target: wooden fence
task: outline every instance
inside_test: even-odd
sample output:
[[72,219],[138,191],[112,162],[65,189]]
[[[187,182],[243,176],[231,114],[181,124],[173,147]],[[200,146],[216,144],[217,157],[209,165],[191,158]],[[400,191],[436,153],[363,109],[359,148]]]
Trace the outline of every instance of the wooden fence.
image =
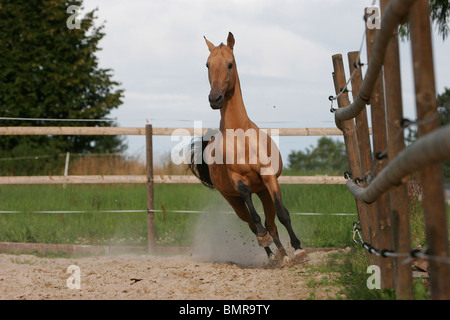
[[[74,176],[8,176],[0,177],[0,184],[9,185],[38,184],[113,184],[117,183],[126,184],[142,184],[147,183],[147,177],[143,175],[76,175]],[[278,180],[280,184],[346,184],[346,178],[337,176],[317,175],[315,176],[280,176]],[[153,183],[158,184],[199,184],[201,183],[199,179],[192,175],[154,175],[153,179]]]
[[[62,127],[0,127],[0,135],[146,135],[146,128],[130,127]],[[276,128],[278,136],[339,136],[343,134],[339,129],[335,128]],[[152,128],[152,135],[158,135],[162,136],[167,135],[172,135],[175,129],[176,128]],[[177,128],[178,132],[184,132],[192,136],[197,133],[195,128]],[[274,128],[269,129],[265,128],[261,128],[262,130],[266,130],[269,136]],[[209,129],[205,128],[201,128],[201,133],[204,134]]]
[[[8,176],[0,177],[0,184],[98,184],[129,183],[142,183],[147,185],[148,237],[148,251],[153,252],[157,251],[154,229],[154,183],[170,183],[195,184],[200,182],[195,176],[168,175],[153,175],[153,135],[172,135],[176,129],[177,135],[181,132],[189,135],[204,134],[207,129],[189,128],[153,128],[151,124],[147,126],[142,128],[98,127],[0,127],[0,135],[146,135],[146,175],[98,175],[76,176]],[[276,129],[265,129],[269,135],[274,132],[280,136],[309,136],[342,135],[341,131],[336,128],[278,128]],[[278,181],[282,184],[346,184],[344,177],[318,175],[320,176],[281,176]]]
[[[366,29],[366,40],[368,59],[368,66],[363,82],[358,52],[349,52],[348,59],[350,68],[353,102],[349,101],[342,55],[333,55],[332,60],[334,69],[333,76],[338,109],[334,110],[336,126],[343,131],[351,172],[347,185],[350,192],[355,196],[361,228],[363,246],[373,255],[368,254],[369,263],[381,266],[382,288],[394,288],[398,298],[409,299],[413,297],[413,289],[411,263],[404,263],[405,259],[420,256],[429,259],[432,299],[450,299],[450,279],[447,225],[442,165],[443,160],[450,158],[450,125],[440,128],[437,108],[430,23],[429,0],[381,0],[381,10],[382,14],[381,29]],[[398,36],[398,26],[409,17],[414,72],[418,133],[420,139],[405,149],[403,130],[406,122],[403,118]],[[427,248],[425,252],[410,249],[409,200],[405,181],[412,172],[420,171],[423,185],[423,202]],[[365,106],[371,104],[373,155],[370,144]]]

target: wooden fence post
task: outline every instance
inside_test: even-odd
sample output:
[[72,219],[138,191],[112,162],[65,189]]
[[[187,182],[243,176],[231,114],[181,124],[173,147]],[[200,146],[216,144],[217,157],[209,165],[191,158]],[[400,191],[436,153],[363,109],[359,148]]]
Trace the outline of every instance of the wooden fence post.
[[[387,47],[384,62],[384,70],[385,92],[387,120],[388,146],[389,144],[388,157],[392,161],[405,147],[403,128],[401,127],[400,123],[403,118],[402,95],[398,35],[396,28]],[[390,211],[394,249],[397,252],[403,254],[409,254],[411,250],[410,237],[409,212],[409,201],[408,192],[406,184],[392,187],[390,191]],[[407,263],[402,263],[403,258],[396,258],[394,262],[394,274],[395,290],[396,294],[399,299],[413,299],[413,287],[411,265]],[[380,5],[383,14],[390,0],[381,0]]]
[[153,169],[153,161],[152,138],[153,137],[152,130],[152,125],[148,124],[146,127],[146,167],[147,189],[147,212],[148,234],[148,252],[151,253],[155,250],[155,242],[154,219],[154,192]]
[[[365,176],[361,164],[360,150],[359,148],[354,119],[339,122],[342,128],[340,128],[343,132],[349,166],[353,178]],[[336,95],[346,86],[346,80],[343,61],[341,54],[336,54],[332,56],[333,68],[334,68],[333,77]],[[361,201],[355,199],[360,223],[362,228],[362,235],[367,234],[369,225],[368,220],[369,215],[368,210],[368,206]],[[337,99],[338,105],[340,107],[344,107],[350,104],[347,92],[343,92]]]
[[[361,178],[365,177],[368,172],[372,171],[373,167],[369,128],[366,107],[355,117],[356,131],[361,161]],[[358,57],[360,53],[356,51],[356,52],[348,52],[348,60],[350,72],[353,76],[351,79],[352,91],[353,100],[358,95],[360,86],[362,82],[362,73]],[[376,216],[376,204],[364,204],[367,208],[367,212],[368,216],[364,218],[364,222],[367,226],[364,227],[361,221],[361,226],[363,230],[366,229],[365,234],[363,233],[364,241],[372,243],[372,229],[377,225]],[[373,260],[373,256],[371,255],[371,260]]]
[[[384,94],[382,76],[383,72],[381,70],[370,97],[371,112],[373,146],[375,158],[387,149],[387,132],[385,118],[385,111]],[[391,227],[389,204],[389,194],[385,193],[376,200],[377,212],[378,230],[372,228],[378,232],[373,237],[374,241],[373,245],[380,249],[387,249],[392,250],[393,246],[392,242]],[[381,283],[383,288],[388,289],[394,288],[393,271],[393,258],[380,258],[378,260],[381,270]],[[369,64],[376,32],[378,30],[366,28],[367,53]],[[381,172],[386,165],[388,161],[385,157],[384,159],[376,159],[375,172],[376,175]]]
[[[439,127],[439,120],[437,116],[437,105],[431,35],[429,4],[428,0],[417,0],[410,11],[410,26],[415,86],[416,105],[418,120],[431,119],[418,127],[419,138]],[[443,257],[448,257],[448,227],[446,213],[442,163],[427,166],[422,169],[423,195],[423,204],[425,219],[425,225],[428,248],[427,253],[434,256]],[[450,300],[450,264],[430,259],[430,268],[431,293],[433,299]]]

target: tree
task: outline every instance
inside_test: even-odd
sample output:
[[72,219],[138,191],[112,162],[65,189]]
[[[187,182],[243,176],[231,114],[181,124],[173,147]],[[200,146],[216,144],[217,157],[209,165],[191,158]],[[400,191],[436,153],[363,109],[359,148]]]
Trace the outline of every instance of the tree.
[[430,0],[430,5],[431,17],[432,21],[436,23],[438,30],[438,32],[443,38],[444,41],[448,35],[450,28],[449,29],[450,15],[450,2],[447,0]]
[[[444,92],[437,97],[438,109],[439,114],[440,116],[441,126],[450,125],[450,90],[449,88],[445,88]],[[444,178],[446,183],[450,183],[450,160],[447,160],[443,162],[443,164]]]
[[450,88],[445,88],[443,93],[438,95],[437,99],[438,111],[440,116],[441,126],[445,125],[450,124]]
[[[443,40],[447,39],[450,29],[449,25],[450,19],[450,2],[447,0],[430,0],[430,9],[431,19],[436,26],[439,35],[441,35]],[[400,37],[404,40],[409,38],[409,23],[404,25],[400,26],[399,31]]]
[[[96,27],[94,23],[95,9],[80,19],[80,28],[69,29],[66,23],[71,14],[66,12],[69,5],[82,6],[82,0],[0,0],[0,117],[21,118],[68,119],[103,119],[115,108],[122,104],[123,90],[116,89],[120,84],[112,80],[111,70],[98,68],[98,59],[95,54],[100,49],[98,45],[103,36],[103,25]],[[123,151],[126,147],[120,137],[110,136],[2,136],[0,140],[0,158],[12,158],[32,156],[50,155],[50,159],[68,151],[76,153],[105,152],[114,152]],[[111,122],[57,122],[51,122],[51,126],[114,126]],[[38,121],[4,121],[0,120],[0,126],[47,126],[50,122]],[[19,160],[9,164],[22,174],[29,174],[33,171],[45,170],[46,164],[31,169],[28,165],[23,166]],[[10,166],[0,164],[0,174],[11,174]]]
[[346,171],[348,171],[348,162],[344,143],[337,140],[336,141],[330,138],[325,137],[321,137],[318,142],[316,147],[307,148],[305,152],[301,151],[292,151],[289,155],[290,169],[310,172],[325,173],[342,174]]
[[[450,125],[450,88],[445,88],[443,93],[437,95],[437,100],[438,112],[440,120],[440,126]],[[417,130],[416,128],[408,127],[408,130],[406,134],[406,143],[410,144],[416,141],[418,137]],[[450,159],[443,162],[444,179],[446,183],[450,183]]]

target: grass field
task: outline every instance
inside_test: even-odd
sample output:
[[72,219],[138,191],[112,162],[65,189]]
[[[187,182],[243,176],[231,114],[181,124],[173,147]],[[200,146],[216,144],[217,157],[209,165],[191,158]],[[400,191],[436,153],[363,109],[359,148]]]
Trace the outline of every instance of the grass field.
[[[103,213],[98,211],[107,210],[146,210],[146,187],[141,185],[45,185],[33,185],[29,186],[0,186],[0,211],[22,211],[18,213],[0,213],[0,241],[107,245],[147,245],[147,216],[146,212],[132,213]],[[344,257],[336,257],[336,264],[333,259],[327,267],[330,272],[337,272],[341,275],[337,281],[346,288],[344,294],[349,299],[395,299],[394,290],[370,290],[366,288],[367,272],[367,260],[363,249],[352,241],[352,225],[358,216],[296,215],[294,213],[356,213],[355,201],[344,185],[281,185],[284,203],[291,213],[292,224],[304,247],[343,247],[352,246],[352,251]],[[230,207],[217,191],[210,190],[201,185],[155,185],[155,209],[166,211],[155,213],[155,230],[158,245],[169,246],[195,246],[198,241],[198,234],[202,234],[201,241],[230,241],[222,234],[246,235],[241,239],[224,245],[239,245],[244,241],[256,241],[248,227],[233,214],[220,213],[224,211],[231,211]],[[411,218],[412,246],[425,245],[423,214],[419,201],[414,198],[411,207]],[[416,299],[429,299],[427,286],[422,281],[418,280],[413,283]],[[281,239],[285,245],[289,241],[284,227],[278,223]],[[30,211],[89,211],[85,213],[34,213]],[[202,211],[206,213],[175,213],[171,210],[183,210]],[[255,196],[254,201],[258,212],[262,213],[262,205]],[[446,210],[450,215],[450,205]]]
[[[95,211],[108,210],[146,210],[146,187],[142,185],[74,185],[28,185],[26,186],[0,186],[0,211],[25,211],[21,213],[0,213],[0,241],[87,244],[112,244],[145,245],[147,241],[147,222],[146,213],[104,213]],[[217,211],[232,211],[230,207],[217,191],[210,190],[200,185],[155,185],[155,209],[167,211],[155,213],[155,226],[158,245],[188,246],[192,243],[194,234],[200,221],[206,219],[205,214],[193,213],[172,213],[171,210],[205,211],[213,224],[215,215],[225,215]],[[355,202],[343,185],[282,185],[282,191],[284,203],[291,213],[356,213]],[[357,216],[301,216],[292,214],[293,227],[303,244],[308,247],[341,247],[350,245],[352,223],[357,220]],[[236,227],[250,233],[248,227],[233,214],[227,214],[227,219],[236,220]],[[76,211],[91,211],[87,213],[32,213],[29,211]],[[262,213],[262,207],[258,198],[254,197],[257,210]],[[278,224],[281,236],[285,228]]]

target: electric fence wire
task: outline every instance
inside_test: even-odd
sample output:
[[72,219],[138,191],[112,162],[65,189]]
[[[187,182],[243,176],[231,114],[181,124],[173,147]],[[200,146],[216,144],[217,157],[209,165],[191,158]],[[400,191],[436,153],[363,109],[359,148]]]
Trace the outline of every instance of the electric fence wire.
[[[401,258],[405,258],[401,263],[410,263],[414,259],[419,258],[423,258],[428,260],[432,260],[444,263],[450,264],[450,258],[446,257],[437,256],[428,254],[426,249],[424,250],[416,249],[418,248],[412,250],[408,253],[398,253],[393,250],[385,249],[378,249],[373,246],[369,243],[365,242],[361,234],[361,229],[358,222],[354,222],[352,231],[353,235],[353,241],[358,244],[358,240],[361,242],[362,247],[370,253],[375,255],[379,257],[380,256],[384,258],[388,257]],[[359,239],[355,239],[358,237]]]

